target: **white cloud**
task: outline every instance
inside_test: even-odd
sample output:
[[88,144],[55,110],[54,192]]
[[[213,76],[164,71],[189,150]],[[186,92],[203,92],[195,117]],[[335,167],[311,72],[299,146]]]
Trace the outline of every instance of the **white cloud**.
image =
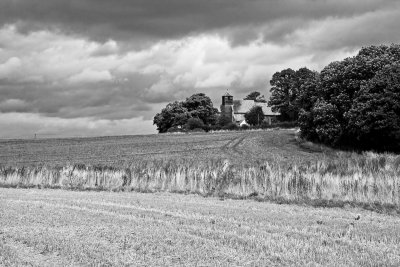
[[13,74],[20,69],[21,65],[21,60],[17,57],[10,57],[5,63],[1,64],[0,65],[0,79],[3,78],[11,78],[13,77],[8,77]]
[[96,120],[89,118],[82,117],[84,118],[67,119],[48,117],[42,116],[38,114],[26,113],[0,113],[0,126],[3,126],[0,132],[0,138],[32,138],[36,134],[40,137],[69,137],[74,136],[78,137],[93,136],[125,135],[134,134],[141,134],[156,133],[155,128],[150,121],[146,121],[141,118],[137,118],[120,120]]
[[110,81],[112,80],[112,76],[108,70],[97,71],[90,69],[87,68],[83,70],[83,71],[68,78],[68,81],[74,83],[91,83],[105,81]]

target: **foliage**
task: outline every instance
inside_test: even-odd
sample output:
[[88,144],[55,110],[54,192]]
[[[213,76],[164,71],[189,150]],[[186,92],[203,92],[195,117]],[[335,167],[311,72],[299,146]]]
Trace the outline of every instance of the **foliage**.
[[314,107],[312,114],[314,128],[320,142],[327,144],[334,145],[338,142],[338,138],[341,133],[341,129],[340,124],[337,119],[338,115],[338,111],[335,105],[327,103],[323,101],[318,101]]
[[186,99],[182,104],[188,111],[190,115],[190,117],[194,118],[198,118],[203,121],[204,125],[213,125],[216,123],[218,110],[217,109],[213,107],[213,104],[210,98],[203,93],[199,93],[193,95]]
[[172,127],[168,129],[167,132],[170,133],[183,133],[187,131],[183,128],[176,127]]
[[205,127],[204,123],[201,119],[197,118],[191,118],[187,121],[187,125],[186,123],[185,128],[187,128],[189,130],[199,129],[203,129]]
[[249,125],[259,125],[264,119],[264,114],[261,106],[253,106],[250,110],[251,111],[247,112],[244,116],[246,121]]
[[343,145],[359,149],[371,148],[376,149],[398,149],[399,132],[398,109],[399,104],[397,81],[398,83],[398,65],[400,61],[400,45],[363,47],[356,56],[344,59],[343,61],[333,62],[323,69],[320,74],[301,81],[300,92],[298,98],[298,104],[301,108],[299,122],[303,137],[330,145]]
[[319,93],[319,73],[315,71],[311,71],[305,68],[297,70],[297,75],[295,83],[295,87],[298,88],[297,96],[295,101],[295,105],[296,105],[299,113],[301,110],[310,111],[318,99]]
[[272,122],[271,126],[268,122],[269,121],[264,120],[260,125],[262,129],[279,128],[285,129],[289,129],[298,127],[298,123],[299,122],[295,121]]
[[222,114],[218,117],[217,122],[217,124],[222,127],[232,123],[232,119],[228,116],[226,116],[223,114]]
[[255,91],[251,93],[244,98],[244,100],[254,100],[256,102],[260,102],[265,103],[266,101],[264,95],[261,96],[261,94],[259,92]]
[[[284,121],[290,121],[297,120],[301,106],[306,103],[309,103],[307,98],[311,92],[310,88],[314,88],[317,73],[310,70],[304,67],[296,71],[289,68],[275,73],[270,81],[271,87],[271,97],[267,104],[272,107],[272,111],[281,113],[281,119]],[[305,94],[301,92],[307,90]]]
[[235,123],[231,122],[221,128],[224,130],[235,130],[239,129],[239,126]]
[[163,133],[167,132],[169,128],[174,127],[181,127],[185,125],[190,118],[197,118],[201,120],[204,125],[213,125],[216,123],[218,110],[214,108],[211,99],[203,93],[198,93],[200,94],[195,94],[185,100],[186,101],[180,102],[176,101],[167,105],[166,108],[162,109],[161,113],[156,114],[153,120],[153,124],[157,125],[157,129],[159,133]]
[[365,148],[370,148],[384,150],[400,150],[400,61],[386,66],[373,77],[357,94],[353,102],[350,110],[344,115],[348,121],[348,130],[350,134],[354,136],[358,143]]
[[162,109],[161,113],[156,114],[152,123],[157,125],[157,129],[160,133],[164,133],[168,131],[169,128],[174,127],[181,126],[181,127],[186,124],[188,119],[191,117],[189,112],[187,108],[183,106],[183,102],[174,101],[176,102],[170,103],[165,107],[167,108]]

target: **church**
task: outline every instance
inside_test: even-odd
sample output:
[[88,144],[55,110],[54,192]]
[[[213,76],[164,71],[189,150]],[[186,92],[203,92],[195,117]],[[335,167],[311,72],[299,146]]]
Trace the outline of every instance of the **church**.
[[246,124],[244,115],[249,112],[252,107],[256,106],[260,106],[263,110],[264,116],[263,120],[267,121],[270,126],[273,120],[277,118],[280,114],[276,112],[272,112],[271,108],[265,103],[261,102],[257,102],[253,100],[234,100],[232,95],[227,92],[222,96],[222,103],[220,107],[220,111],[222,116],[226,116],[228,118],[232,121],[240,125]]

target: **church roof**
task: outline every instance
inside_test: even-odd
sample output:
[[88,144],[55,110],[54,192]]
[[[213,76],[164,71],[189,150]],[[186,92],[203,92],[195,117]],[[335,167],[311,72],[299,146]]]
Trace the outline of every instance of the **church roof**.
[[225,96],[233,96],[229,94],[228,89],[224,95]]
[[256,102],[253,100],[236,100],[233,102],[233,106],[234,114],[242,114],[246,113],[254,106],[259,106],[262,108],[264,115],[275,116],[280,114],[272,111],[270,107],[268,107],[267,103],[257,102]]

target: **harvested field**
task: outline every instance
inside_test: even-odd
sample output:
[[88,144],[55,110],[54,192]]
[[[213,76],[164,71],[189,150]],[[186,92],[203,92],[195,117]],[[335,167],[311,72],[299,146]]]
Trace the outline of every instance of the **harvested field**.
[[242,200],[221,200],[214,198],[204,198],[200,196],[162,193],[147,194],[139,193],[82,192],[55,190],[18,189],[2,189],[0,191],[0,266],[77,266],[81,265],[112,266],[172,266],[319,266],[400,266],[400,218],[357,209],[317,208],[274,204]]
[[57,165],[62,166],[74,164],[96,165],[100,164],[116,167],[128,165],[135,161],[169,159],[193,159],[197,160],[214,159],[229,159],[236,162],[245,163],[251,163],[257,160],[265,160],[278,159],[283,162],[289,162],[295,158],[306,161],[315,160],[321,157],[322,153],[301,148],[296,144],[294,130],[270,130],[266,131],[227,132],[188,134],[174,134],[135,136],[99,137],[95,138],[49,139],[25,140],[6,140],[0,141],[0,164],[10,166],[28,166],[43,165],[52,166]]
[[400,156],[389,154],[341,152],[316,146],[306,146],[296,140],[294,130],[272,130],[268,131],[228,132],[208,134],[191,134],[127,137],[111,137],[83,139],[53,139],[33,141],[9,141],[1,143],[3,149],[1,153],[4,164],[0,164],[0,186],[6,187],[39,188],[56,188],[82,190],[136,191],[141,192],[175,192],[234,198],[254,198],[261,201],[276,201],[280,203],[307,203],[314,206],[335,206],[339,207],[349,204],[380,212],[400,214]]

